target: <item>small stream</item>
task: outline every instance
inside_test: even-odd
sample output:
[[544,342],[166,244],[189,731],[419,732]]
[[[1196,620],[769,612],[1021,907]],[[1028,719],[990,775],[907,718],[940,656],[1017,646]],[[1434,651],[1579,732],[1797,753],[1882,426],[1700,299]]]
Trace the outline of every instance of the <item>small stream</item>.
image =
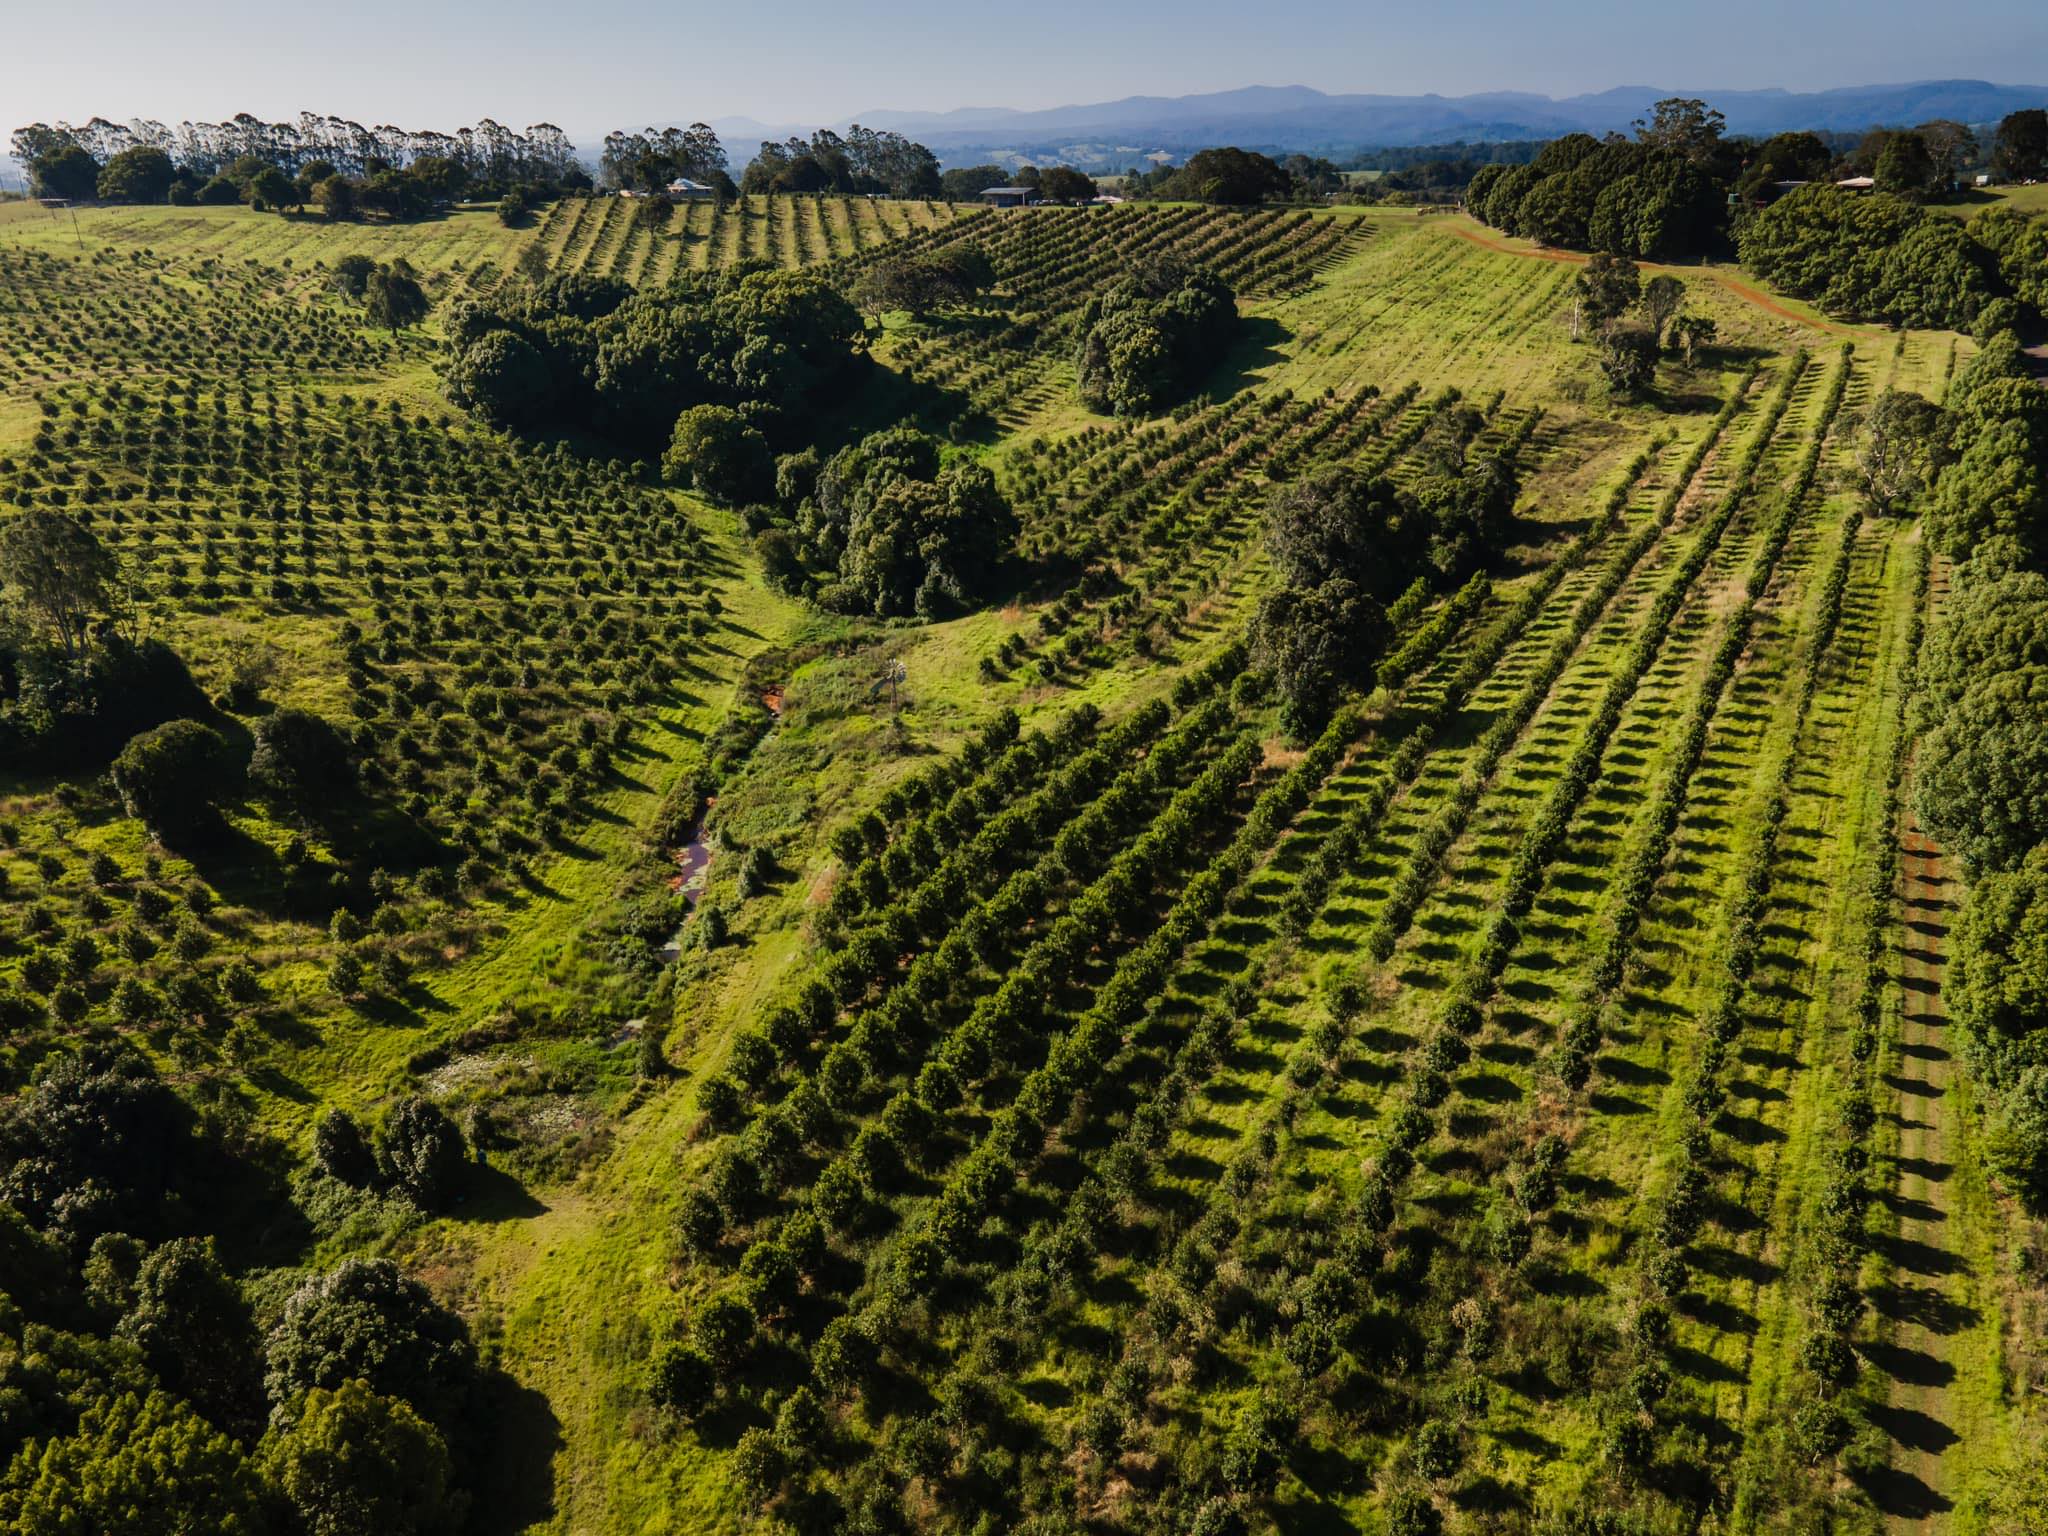
[[[688,842],[674,850],[673,857],[678,872],[670,880],[670,889],[683,897],[686,908],[683,921],[659,953],[664,963],[674,963],[680,956],[688,921],[704,891],[712,855],[712,836],[709,825],[712,810],[716,803],[716,796],[707,798],[704,811]],[[772,717],[779,722],[783,711],[784,689],[779,683],[763,692],[761,701]]]
[[686,909],[683,922],[659,953],[664,963],[672,963],[680,957],[687,921],[703,892],[712,855],[709,815],[716,798],[707,801],[706,810],[688,842],[675,850],[673,856],[678,872],[671,879],[669,887],[683,897]]

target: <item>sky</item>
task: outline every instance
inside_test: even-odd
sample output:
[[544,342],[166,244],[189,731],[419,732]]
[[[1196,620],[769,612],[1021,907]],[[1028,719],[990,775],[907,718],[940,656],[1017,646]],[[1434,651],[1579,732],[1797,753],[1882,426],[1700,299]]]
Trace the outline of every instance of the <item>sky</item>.
[[2048,2],[2026,0],[1732,0],[1042,0],[1018,9],[950,0],[777,0],[772,5],[686,0],[365,0],[316,6],[285,0],[197,0],[169,9],[156,0],[0,1],[0,131],[34,120],[217,119],[242,111],[278,120],[304,109],[411,128],[452,128],[488,115],[517,128],[547,120],[584,137],[629,124],[743,116],[774,124],[838,122],[866,111],[991,106],[1038,108],[1140,95],[1178,95],[1250,85],[1306,85],[1329,91],[1453,95],[1511,89],[1560,96],[1630,84],[1690,89],[1821,88],[1951,77],[2048,84]]

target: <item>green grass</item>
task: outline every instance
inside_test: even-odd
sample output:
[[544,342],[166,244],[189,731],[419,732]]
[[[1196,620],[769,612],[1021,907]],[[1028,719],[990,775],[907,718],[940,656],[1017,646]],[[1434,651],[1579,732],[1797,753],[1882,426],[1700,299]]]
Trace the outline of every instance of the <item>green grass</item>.
[[2030,216],[2048,212],[2048,183],[2038,183],[2033,185],[2003,185],[1986,188],[1970,188],[1952,198],[1930,200],[1926,205],[1965,219],[1992,207],[2006,207]]

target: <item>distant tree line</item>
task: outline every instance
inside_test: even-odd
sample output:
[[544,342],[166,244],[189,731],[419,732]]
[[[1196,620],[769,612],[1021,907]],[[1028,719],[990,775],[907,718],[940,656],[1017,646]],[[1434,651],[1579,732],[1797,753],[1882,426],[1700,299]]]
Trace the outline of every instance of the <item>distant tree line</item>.
[[938,160],[930,150],[898,133],[867,129],[855,123],[842,135],[826,128],[814,132],[808,141],[797,137],[779,143],[765,140],[740,177],[740,190],[748,194],[829,192],[884,195],[902,198],[936,198],[944,191]]
[[941,195],[951,201],[972,201],[988,188],[1002,186],[1017,186],[1029,189],[1042,201],[1056,203],[1077,203],[1089,201],[1098,195],[1099,187],[1094,178],[1071,166],[1062,165],[1048,168],[1027,164],[1012,171],[997,164],[950,169],[941,175]]
[[1345,168],[1355,170],[1379,170],[1391,175],[1418,172],[1432,166],[1469,164],[1475,169],[1481,165],[1492,163],[1512,166],[1532,162],[1548,141],[1543,139],[1501,141],[1493,143],[1458,140],[1437,144],[1380,147],[1362,151],[1346,159]]
[[633,190],[649,194],[658,193],[679,177],[702,183],[727,199],[737,191],[728,172],[727,154],[714,131],[699,121],[682,130],[673,126],[630,133],[618,130],[607,135],[601,152],[598,185],[609,190]]
[[[1481,167],[1465,189],[1466,210],[1498,229],[1556,247],[1662,260],[1696,259],[1734,244],[1748,269],[1785,290],[1847,317],[1909,325],[1969,329],[1993,300],[2015,294],[2038,308],[2041,282],[2039,246],[2015,215],[1995,213],[1969,227],[1919,204],[1953,190],[1984,152],[1974,132],[1964,124],[1939,119],[1909,130],[1875,129],[1856,140],[1804,132],[1784,133],[1760,142],[1728,138],[1722,115],[1697,98],[1660,101],[1632,139],[1573,134],[1550,141],[1526,164]],[[2048,162],[2048,122],[2039,111],[2011,114],[1997,128],[1990,159],[2009,175],[2031,175]],[[1868,176],[1870,190],[1839,187],[1837,181]]]
[[266,207],[300,207],[317,202],[335,218],[375,212],[394,217],[416,216],[438,200],[466,196],[497,196],[516,188],[555,189],[590,185],[564,132],[550,123],[531,126],[521,134],[488,119],[454,133],[364,126],[341,118],[303,112],[295,123],[267,122],[244,113],[222,123],[183,123],[174,128],[145,119],[123,124],[96,117],[83,126],[37,123],[15,130],[10,145],[39,196],[119,202],[227,203],[261,201]]

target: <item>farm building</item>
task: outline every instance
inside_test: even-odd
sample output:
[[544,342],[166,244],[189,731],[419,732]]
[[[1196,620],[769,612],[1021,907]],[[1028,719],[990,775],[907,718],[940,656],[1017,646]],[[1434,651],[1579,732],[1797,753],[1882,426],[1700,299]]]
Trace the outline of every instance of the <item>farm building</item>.
[[980,193],[980,198],[992,207],[1022,207],[1033,201],[1036,195],[1033,189],[1019,186],[989,187]]
[[684,200],[707,199],[715,197],[715,191],[711,186],[688,178],[679,177],[666,185],[665,191],[671,198]]
[[1874,190],[1876,185],[1874,178],[1869,176],[1856,176],[1839,180],[1834,184],[1838,189],[1854,192],[1869,192]]

